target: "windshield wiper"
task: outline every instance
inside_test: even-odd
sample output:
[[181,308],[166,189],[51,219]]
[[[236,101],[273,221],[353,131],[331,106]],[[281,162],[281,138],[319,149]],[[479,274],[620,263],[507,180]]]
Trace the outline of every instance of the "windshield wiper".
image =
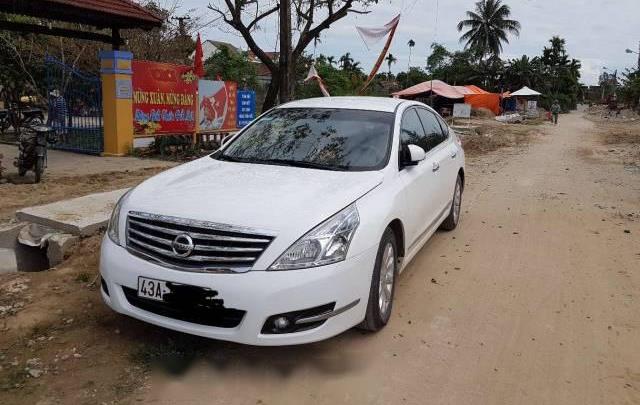
[[260,163],[269,164],[282,165],[296,167],[311,168],[325,170],[337,171],[341,171],[348,170],[350,167],[343,165],[328,165],[314,162],[304,161],[291,160],[287,159],[258,159],[253,161],[255,163],[262,164]]
[[234,162],[251,163],[251,160],[247,160],[242,158],[239,158],[222,154],[217,155],[219,156],[215,156],[216,159],[226,161]]

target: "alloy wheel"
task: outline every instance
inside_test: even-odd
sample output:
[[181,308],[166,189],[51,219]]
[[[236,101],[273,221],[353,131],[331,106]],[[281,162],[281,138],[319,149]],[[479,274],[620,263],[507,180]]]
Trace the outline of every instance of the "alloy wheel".
[[395,253],[392,243],[387,243],[385,247],[381,264],[380,269],[379,291],[378,302],[381,317],[386,317],[388,311],[391,304],[396,263],[395,262]]

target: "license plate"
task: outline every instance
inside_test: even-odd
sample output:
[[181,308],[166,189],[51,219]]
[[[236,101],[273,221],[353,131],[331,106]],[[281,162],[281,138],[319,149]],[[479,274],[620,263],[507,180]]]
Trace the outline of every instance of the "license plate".
[[137,293],[138,297],[150,299],[160,301],[164,301],[164,294],[172,292],[167,286],[167,282],[165,281],[153,279],[142,277],[138,277],[138,289]]

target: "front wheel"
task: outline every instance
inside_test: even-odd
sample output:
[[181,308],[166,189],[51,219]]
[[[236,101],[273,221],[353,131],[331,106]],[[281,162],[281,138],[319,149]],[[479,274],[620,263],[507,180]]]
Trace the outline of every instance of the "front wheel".
[[463,188],[462,187],[462,179],[459,174],[457,177],[453,198],[451,205],[450,212],[448,216],[444,221],[441,226],[442,229],[449,231],[454,230],[457,226],[459,221],[460,215]]
[[397,243],[393,231],[387,227],[382,237],[377,254],[371,284],[369,298],[365,318],[360,327],[369,331],[377,331],[383,328],[390,319],[397,275]]
[[36,161],[35,168],[35,183],[39,183],[41,180],[44,169],[44,157],[39,156]]

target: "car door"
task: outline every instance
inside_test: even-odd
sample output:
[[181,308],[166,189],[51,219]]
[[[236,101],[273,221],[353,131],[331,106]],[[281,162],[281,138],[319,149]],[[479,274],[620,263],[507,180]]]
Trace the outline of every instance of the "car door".
[[430,230],[437,219],[437,212],[440,204],[437,187],[437,172],[433,170],[438,164],[431,153],[424,160],[415,165],[402,166],[403,154],[407,153],[406,145],[413,144],[424,148],[428,147],[427,137],[415,107],[411,107],[405,111],[402,117],[400,128],[399,175],[404,188],[403,192],[407,211],[405,224],[408,246],[408,250]]
[[443,137],[443,141],[446,145],[444,148],[447,152],[449,159],[445,159],[446,164],[444,165],[443,172],[445,172],[446,184],[449,188],[450,194],[450,198],[452,201],[459,169],[460,167],[460,163],[461,151],[454,138],[449,132],[449,127],[442,117],[436,115],[437,120],[442,130]]
[[436,200],[437,207],[434,215],[438,217],[442,216],[448,209],[452,199],[455,182],[455,177],[451,178],[454,171],[454,165],[455,161],[452,157],[452,150],[450,145],[435,114],[425,108],[417,108],[418,115],[425,130],[427,141],[427,147],[425,148],[428,157],[432,159],[434,163],[433,171],[434,175],[434,191],[437,195]]

